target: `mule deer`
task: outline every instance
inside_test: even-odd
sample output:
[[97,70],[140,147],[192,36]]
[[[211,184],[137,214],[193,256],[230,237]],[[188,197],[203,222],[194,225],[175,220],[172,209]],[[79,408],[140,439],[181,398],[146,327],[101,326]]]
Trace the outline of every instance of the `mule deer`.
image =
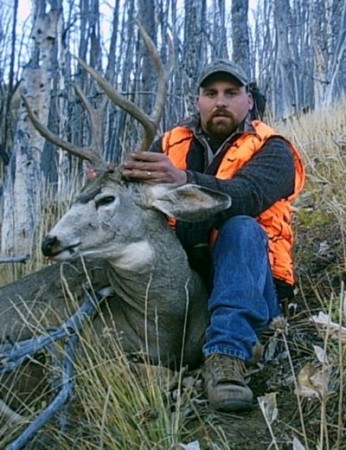
[[[90,162],[99,175],[87,183],[69,210],[42,241],[42,250],[46,256],[57,261],[79,259],[103,261],[107,263],[108,279],[114,293],[103,306],[105,321],[120,341],[125,353],[144,353],[152,363],[170,366],[182,364],[192,368],[198,365],[208,319],[207,308],[207,294],[202,279],[190,268],[185,251],[167,221],[167,215],[185,221],[202,221],[231,206],[229,197],[194,185],[177,186],[166,184],[151,185],[144,183],[125,181],[121,176],[121,168],[109,169],[102,157],[99,135],[101,126],[100,111],[95,111],[81,90],[77,87],[77,93],[89,114],[93,135],[90,146],[86,148],[77,147],[58,138],[40,123],[25,99],[29,115],[34,125],[43,136],[69,152]],[[121,106],[144,126],[145,136],[140,149],[147,150],[155,136],[164,103],[168,73],[163,68],[157,50],[139,24],[140,32],[148,48],[159,76],[158,92],[153,114],[149,117],[132,103],[123,97],[93,69],[81,61],[80,63],[114,103]],[[8,335],[14,341],[23,336],[22,323],[11,321],[9,312],[6,320],[0,322],[2,336]],[[96,332],[101,334],[106,323],[96,318],[93,325]],[[62,314],[67,315],[55,300],[54,307]],[[101,106],[101,111],[105,104],[105,99]]]

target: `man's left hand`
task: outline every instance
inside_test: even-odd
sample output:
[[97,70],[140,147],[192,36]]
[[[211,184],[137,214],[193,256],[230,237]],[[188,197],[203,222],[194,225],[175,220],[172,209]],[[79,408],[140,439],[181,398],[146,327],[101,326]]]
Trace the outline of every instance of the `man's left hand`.
[[124,178],[157,184],[158,183],[171,183],[181,185],[186,184],[187,180],[186,172],[175,167],[170,159],[165,155],[161,153],[147,152],[138,152],[130,154],[130,159],[123,164],[123,168],[122,175]]

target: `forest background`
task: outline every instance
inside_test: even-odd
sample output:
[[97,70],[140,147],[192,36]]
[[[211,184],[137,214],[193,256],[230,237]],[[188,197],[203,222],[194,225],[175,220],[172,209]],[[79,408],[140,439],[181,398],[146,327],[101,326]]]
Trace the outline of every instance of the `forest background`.
[[[155,99],[157,78],[146,49],[139,36],[134,18],[138,17],[160,51],[163,62],[167,62],[168,42],[172,40],[175,62],[169,82],[167,101],[160,128],[161,132],[194,110],[197,77],[202,67],[215,58],[229,58],[242,65],[250,77],[267,97],[267,117],[287,120],[294,115],[326,107],[344,95],[346,87],[346,2],[342,0],[264,0],[250,3],[246,0],[186,0],[179,2],[172,0],[115,0],[106,2],[102,0],[33,0],[24,4],[31,5],[31,12],[23,24],[19,0],[1,0],[0,25],[0,187],[1,253],[5,255],[30,254],[41,215],[42,195],[48,182],[53,195],[60,200],[69,201],[76,173],[81,174],[80,163],[55,148],[34,131],[20,98],[20,93],[25,93],[42,122],[51,130],[72,143],[82,146],[88,144],[90,127],[72,86],[77,82],[94,105],[99,104],[103,95],[79,65],[76,56],[86,61],[102,73],[121,92],[149,114]],[[123,158],[126,150],[134,148],[141,132],[137,124],[122,110],[109,103],[103,122],[104,155],[107,160],[117,162]]]
[[[294,207],[294,225],[296,233],[297,313],[289,323],[289,332],[268,340],[265,369],[252,376],[251,386],[260,404],[248,418],[222,417],[208,410],[199,375],[176,400],[167,402],[167,388],[158,394],[158,383],[152,379],[147,391],[155,396],[147,401],[141,388],[130,384],[121,364],[106,365],[108,355],[95,355],[95,365],[87,357],[77,369],[77,399],[90,414],[86,421],[77,413],[76,427],[59,449],[88,448],[119,448],[170,448],[167,443],[192,440],[191,427],[209,441],[203,448],[292,449],[346,449],[345,367],[346,311],[346,214],[345,209],[346,137],[346,0],[180,0],[69,0],[0,0],[0,263],[5,256],[31,255],[26,265],[0,264],[0,286],[48,265],[40,250],[41,238],[67,209],[84,180],[82,163],[46,141],[33,129],[19,95],[24,92],[42,122],[64,139],[80,146],[89,145],[90,135],[88,118],[73,87],[77,83],[95,107],[101,105],[104,95],[79,65],[77,56],[96,68],[123,94],[150,114],[155,99],[158,79],[134,21],[138,17],[158,48],[165,64],[168,60],[169,42],[171,38],[175,61],[168,85],[168,95],[159,131],[163,131],[194,110],[197,76],[202,67],[216,57],[230,58],[241,64],[268,100],[265,119],[297,145],[305,161],[308,175],[305,190]],[[121,109],[109,103],[105,112],[102,128],[104,155],[107,160],[117,162],[126,157],[126,152],[136,147],[142,133],[141,127]],[[105,416],[105,385],[121,405]],[[147,422],[137,419],[153,404],[157,406],[159,419]],[[14,438],[24,426],[21,424],[0,436],[0,447]],[[210,440],[222,443],[220,448],[210,444]],[[137,445],[128,444],[130,435]],[[28,11],[23,20],[23,4]],[[318,322],[314,313],[321,312]],[[30,409],[31,418],[37,413]]]

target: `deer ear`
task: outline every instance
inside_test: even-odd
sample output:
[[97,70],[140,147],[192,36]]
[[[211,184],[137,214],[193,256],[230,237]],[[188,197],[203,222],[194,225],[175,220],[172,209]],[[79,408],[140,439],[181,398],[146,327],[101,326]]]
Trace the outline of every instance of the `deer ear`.
[[154,208],[159,210],[167,215],[183,221],[192,222],[204,221],[210,218],[214,215],[230,207],[231,205],[231,199],[228,195],[199,186],[191,184],[188,184],[173,188],[168,185],[159,185],[153,186],[152,191],[153,199],[151,205]]

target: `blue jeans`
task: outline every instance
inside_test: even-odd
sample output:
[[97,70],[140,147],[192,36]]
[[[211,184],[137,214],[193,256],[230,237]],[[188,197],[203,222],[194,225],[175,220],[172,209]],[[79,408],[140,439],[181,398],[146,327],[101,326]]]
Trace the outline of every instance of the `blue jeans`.
[[208,304],[210,322],[206,334],[206,341],[203,350],[205,356],[215,353],[219,353],[239,358],[248,362],[252,357],[252,349],[261,333],[267,328],[270,321],[275,317],[282,315],[274,284],[268,257],[268,237],[262,228],[253,218],[246,216],[237,216],[226,221],[220,229],[212,253],[213,284]]

